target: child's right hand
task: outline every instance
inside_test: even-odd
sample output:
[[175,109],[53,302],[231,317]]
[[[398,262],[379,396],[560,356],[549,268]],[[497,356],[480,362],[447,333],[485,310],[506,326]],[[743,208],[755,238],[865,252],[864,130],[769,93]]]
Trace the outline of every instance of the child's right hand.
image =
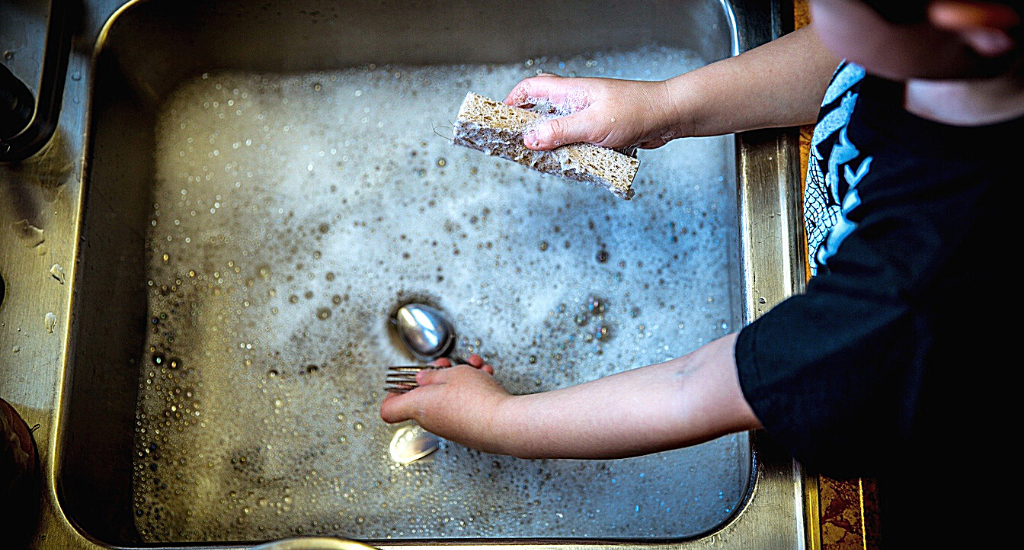
[[510,93],[503,103],[511,106],[529,107],[541,101],[567,107],[572,114],[542,122],[524,134],[524,143],[530,149],[549,150],[566,144],[584,142],[611,148],[638,146],[642,148],[657,148],[675,138],[686,136],[685,123],[673,109],[667,82],[617,80],[602,78],[568,78],[547,74],[522,80]]

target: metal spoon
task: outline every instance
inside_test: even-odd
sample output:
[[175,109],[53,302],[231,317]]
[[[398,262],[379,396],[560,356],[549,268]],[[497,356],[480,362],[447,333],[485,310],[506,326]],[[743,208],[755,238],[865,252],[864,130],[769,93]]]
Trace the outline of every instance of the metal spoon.
[[[407,304],[399,309],[394,320],[401,340],[412,353],[422,359],[431,360],[447,355],[453,351],[455,339],[454,327],[437,309],[421,304]],[[440,444],[440,438],[424,430],[417,425],[413,424],[398,430],[394,435],[389,448],[391,458],[396,462],[403,465],[412,463],[436,451]],[[453,363],[464,362],[455,357],[451,357]]]
[[442,357],[450,357],[453,363],[460,364],[465,362],[460,358],[449,355],[454,351],[455,335],[454,327],[437,309],[421,304],[407,304],[399,309],[396,315],[395,321],[398,333],[402,341],[411,352],[418,357],[427,360],[432,360]]
[[405,465],[419,460],[438,450],[441,439],[415,424],[399,428],[394,435],[389,446],[389,454],[395,462]]

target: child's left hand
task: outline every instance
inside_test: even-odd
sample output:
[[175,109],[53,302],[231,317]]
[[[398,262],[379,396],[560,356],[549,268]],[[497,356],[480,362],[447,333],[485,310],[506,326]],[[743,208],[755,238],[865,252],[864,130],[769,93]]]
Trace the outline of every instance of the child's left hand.
[[434,364],[442,369],[420,371],[416,377],[419,387],[405,394],[390,394],[385,397],[381,409],[381,418],[390,424],[412,419],[430,432],[445,438],[480,450],[499,451],[497,445],[502,441],[500,428],[494,421],[498,416],[497,412],[510,396],[493,378],[494,368],[477,355],[468,357],[468,364],[452,367],[449,359],[438,359]]

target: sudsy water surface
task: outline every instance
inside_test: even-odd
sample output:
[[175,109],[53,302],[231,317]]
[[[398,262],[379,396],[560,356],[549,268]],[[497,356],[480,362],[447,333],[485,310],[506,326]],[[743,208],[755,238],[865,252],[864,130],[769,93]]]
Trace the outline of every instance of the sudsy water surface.
[[444,441],[436,453],[406,466],[389,458],[389,442],[401,426],[387,426],[378,418],[386,365],[411,362],[389,332],[387,317],[402,302],[425,301],[444,309],[460,333],[459,354],[481,353],[497,367],[497,377],[513,394],[549,390],[679,356],[738,327],[739,315],[734,163],[731,138],[679,140],[656,152],[642,152],[635,199],[626,202],[601,189],[528,171],[525,167],[450,145],[450,124],[467,90],[501,99],[517,81],[538,71],[651,79],[669,77],[704,64],[689,52],[651,47],[631,52],[493,65],[425,66],[364,66],[341,71],[288,75],[209,72],[184,83],[162,107],[157,130],[156,174],[148,242],[150,335],[142,351],[134,489],[136,524],[145,541],[259,540],[301,534],[328,534],[361,539],[569,537],[678,537],[698,534],[723,522],[743,499],[751,471],[747,436],[726,437],[695,448],[618,461],[528,461],[484,454]]

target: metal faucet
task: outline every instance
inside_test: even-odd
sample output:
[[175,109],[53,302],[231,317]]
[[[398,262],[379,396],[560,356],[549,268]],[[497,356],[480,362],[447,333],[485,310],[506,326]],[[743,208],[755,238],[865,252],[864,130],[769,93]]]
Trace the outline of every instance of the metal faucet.
[[30,89],[5,66],[0,62],[0,163],[22,161],[34,155],[44,148],[54,134],[58,124],[71,45],[70,8],[74,2],[63,0],[52,0],[37,99],[33,97]]

